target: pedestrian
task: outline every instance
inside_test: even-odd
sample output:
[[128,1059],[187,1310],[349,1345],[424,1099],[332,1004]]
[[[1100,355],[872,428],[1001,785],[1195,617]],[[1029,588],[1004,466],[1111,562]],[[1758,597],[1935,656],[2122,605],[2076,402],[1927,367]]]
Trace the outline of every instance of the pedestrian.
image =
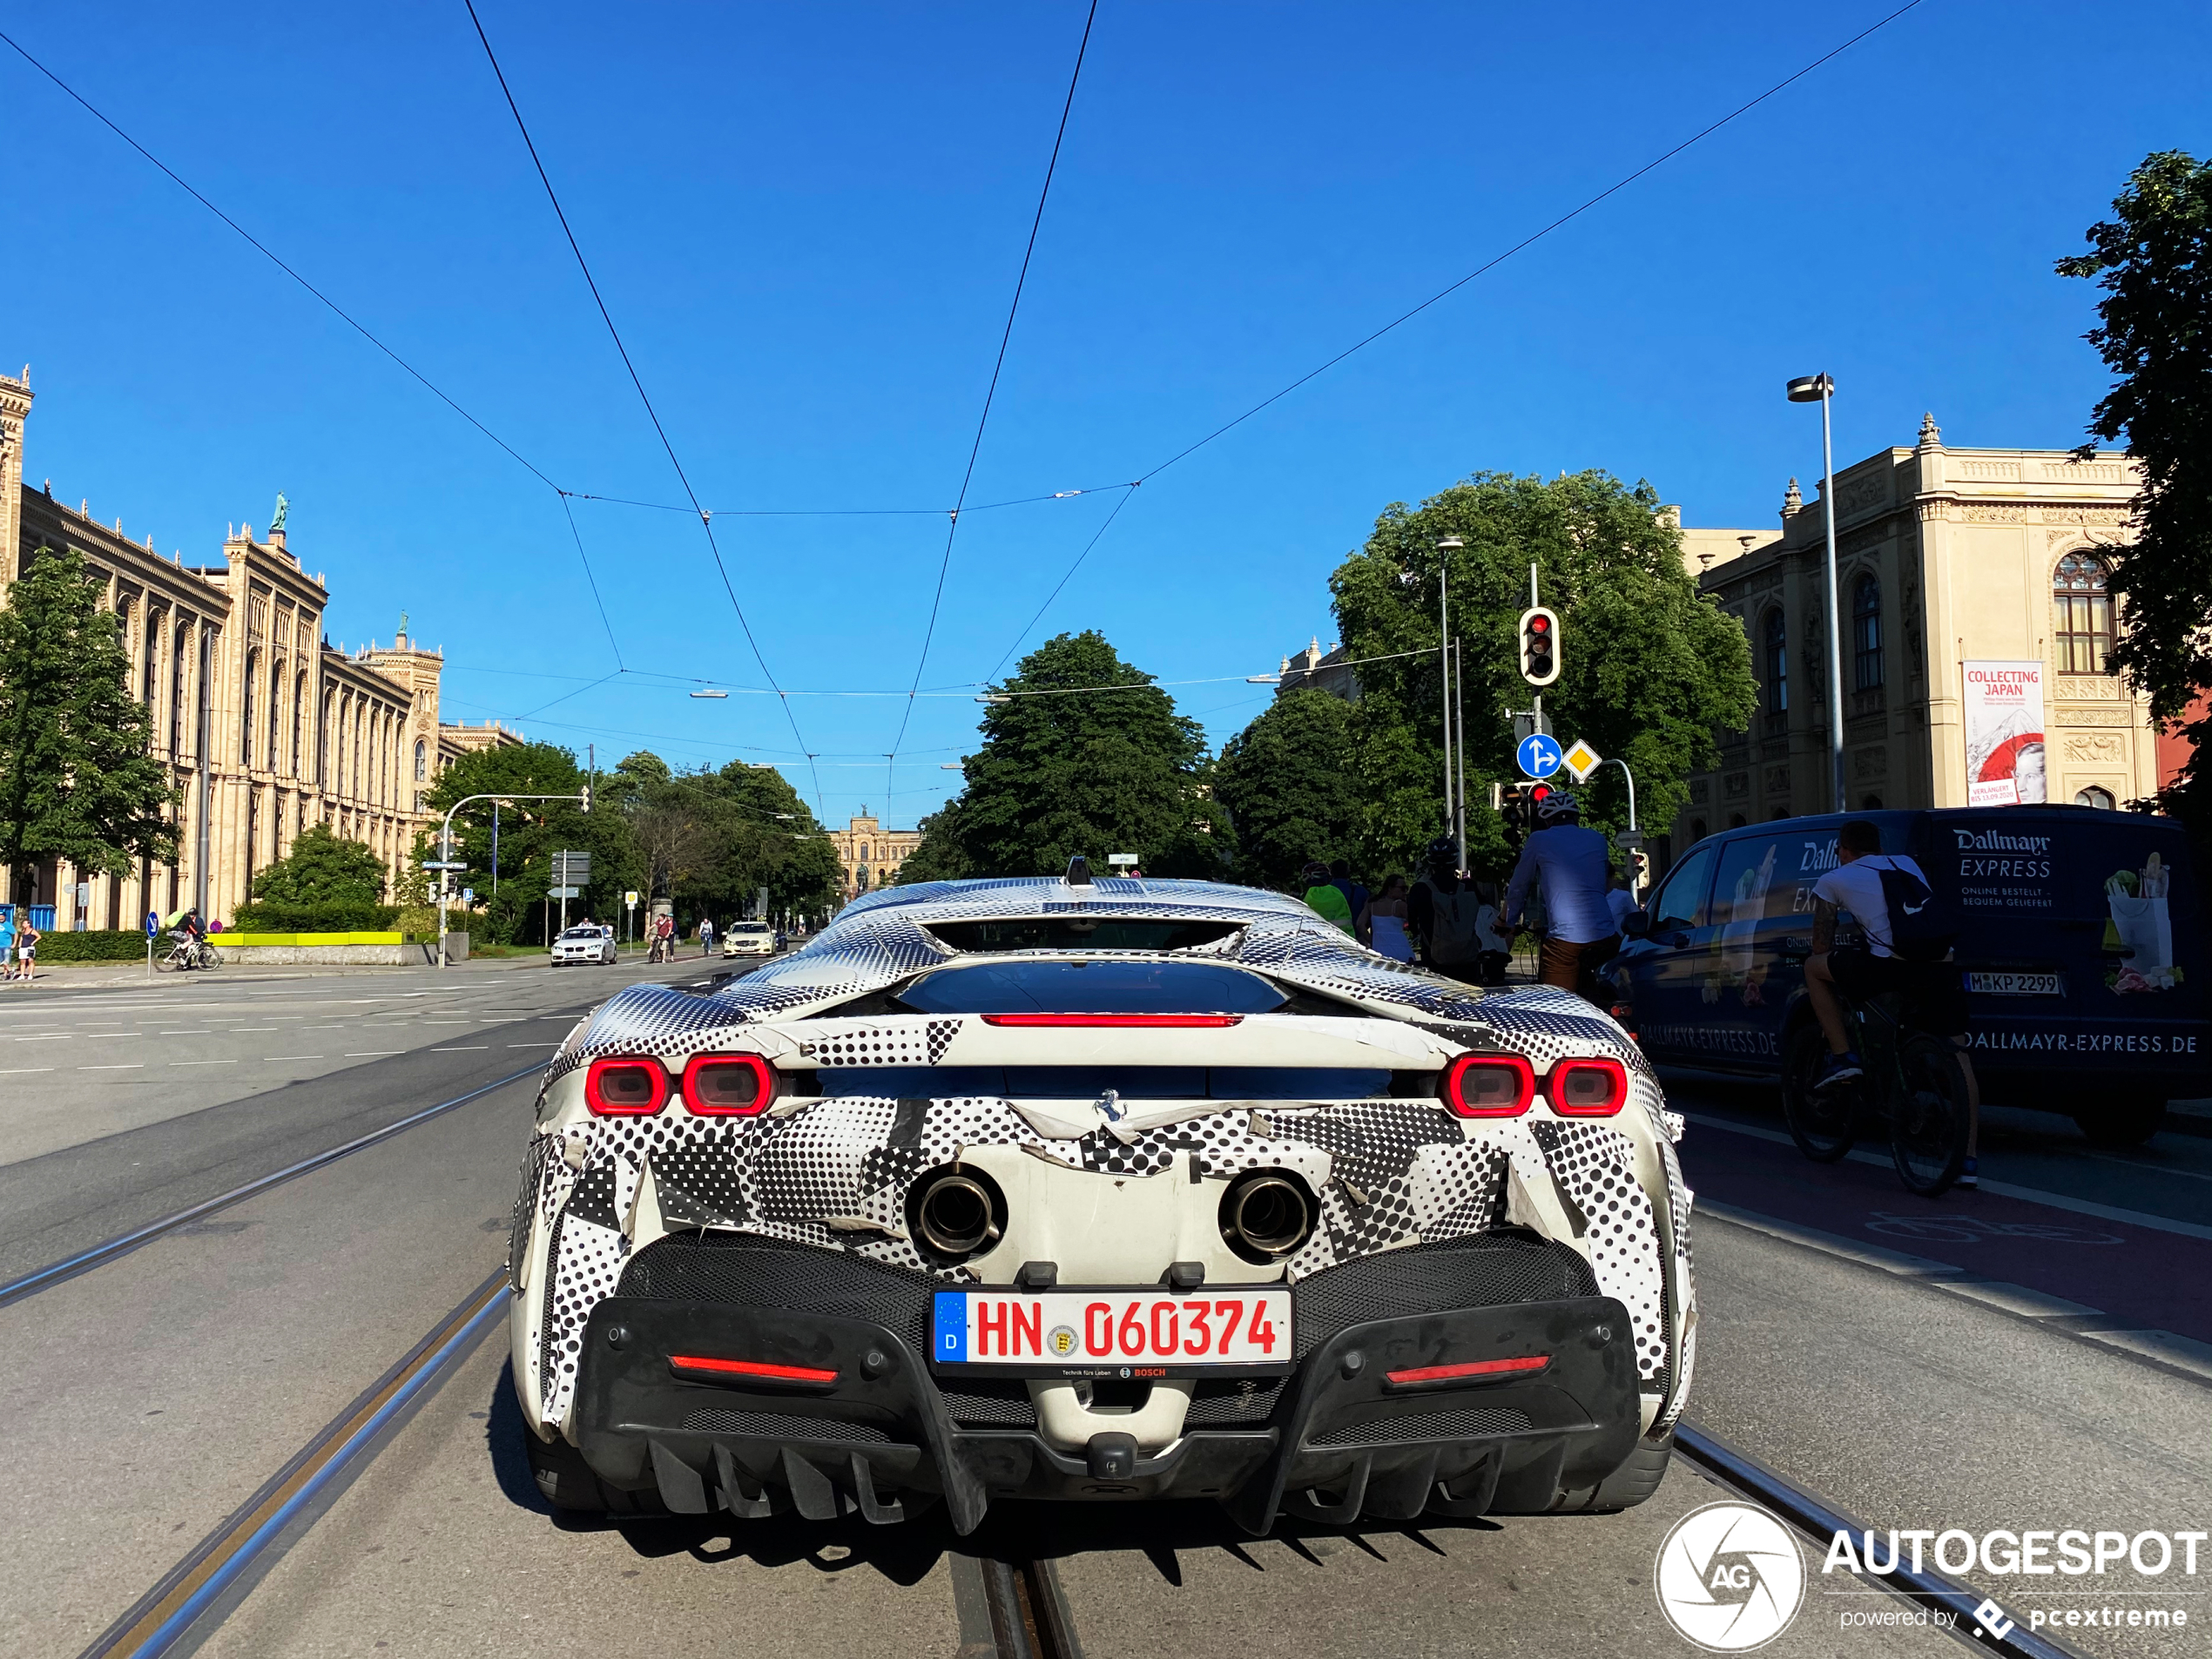
[[715,931],[711,917],[703,916],[698,925],[698,934],[704,957],[712,956]]
[[1485,987],[1501,987],[1507,983],[1507,971],[1512,948],[1512,935],[1501,927],[1501,896],[1497,881],[1483,880],[1474,884],[1478,907],[1475,927],[1480,954],[1478,957],[1478,982]]
[[1369,914],[1372,898],[1368,889],[1352,877],[1349,860],[1340,858],[1330,862],[1329,873],[1332,882],[1345,895],[1353,921],[1352,932],[1361,943],[1372,945],[1372,931]]
[[1349,934],[1353,934],[1353,916],[1345,893],[1331,879],[1328,867],[1318,860],[1307,861],[1301,872],[1305,901],[1325,920]]
[[1581,825],[1579,803],[1570,792],[1554,791],[1538,806],[1539,828],[1528,836],[1509,885],[1505,907],[1507,926],[1516,926],[1533,890],[1540,884],[1548,924],[1540,948],[1539,977],[1544,984],[1575,992],[1592,1002],[1599,1001],[1595,970],[1620,952],[1621,937],[1606,900],[1609,858],[1605,835]]
[[15,975],[15,952],[17,907],[10,905],[0,905],[0,979],[12,979]]
[[1453,838],[1440,835],[1428,845],[1423,878],[1413,886],[1407,900],[1408,920],[1426,965],[1438,973],[1471,982],[1479,982],[1481,948],[1476,931],[1480,905],[1476,893],[1459,876]]
[[34,981],[36,976],[35,964],[37,946],[41,936],[39,930],[26,918],[17,933],[17,953],[20,977],[26,981]]
[[1626,874],[1618,868],[1608,873],[1607,904],[1615,933],[1624,933],[1627,918],[1638,907]]
[[1380,892],[1371,902],[1366,912],[1370,919],[1370,946],[1379,954],[1400,963],[1410,963],[1413,958],[1413,943],[1407,929],[1407,884],[1403,875],[1393,874],[1386,878]]

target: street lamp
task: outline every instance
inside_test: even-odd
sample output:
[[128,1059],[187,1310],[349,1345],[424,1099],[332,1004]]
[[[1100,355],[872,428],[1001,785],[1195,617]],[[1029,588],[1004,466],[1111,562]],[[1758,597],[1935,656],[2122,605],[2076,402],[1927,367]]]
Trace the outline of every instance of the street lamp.
[[1451,556],[1466,546],[1461,537],[1447,536],[1434,543],[1440,556],[1440,647],[1443,681],[1443,737],[1447,831],[1456,841],[1457,870],[1467,868],[1463,800],[1465,779],[1463,762],[1454,775],[1454,706],[1451,644],[1448,624],[1448,573]]
[[1836,387],[1831,376],[1824,373],[1792,379],[1787,383],[1786,395],[1792,402],[1817,402],[1821,405],[1824,454],[1823,502],[1826,550],[1824,571],[1828,639],[1830,746],[1832,807],[1838,814],[1847,811],[1844,752],[1841,653],[1838,609],[1831,429],[1830,406]]

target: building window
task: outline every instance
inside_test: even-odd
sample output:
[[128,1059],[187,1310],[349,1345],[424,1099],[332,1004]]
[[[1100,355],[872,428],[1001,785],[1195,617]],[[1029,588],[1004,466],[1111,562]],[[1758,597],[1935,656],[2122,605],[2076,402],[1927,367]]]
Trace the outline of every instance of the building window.
[[1768,712],[1778,715],[1786,713],[1788,707],[1787,663],[1787,625],[1784,610],[1778,607],[1768,610],[1763,623],[1764,646]]
[[426,742],[419,738],[414,747],[415,780],[419,783],[428,781],[428,754]]
[[284,661],[280,658],[270,668],[268,691],[268,725],[266,758],[267,768],[273,772],[279,770],[282,757],[281,740],[282,724],[281,714],[285,668]]
[[179,621],[174,631],[172,656],[172,678],[169,747],[172,759],[181,759],[183,755],[182,738],[185,713],[190,630],[189,622]]
[[244,679],[244,705],[242,713],[240,751],[240,767],[250,770],[252,765],[252,744],[256,709],[255,694],[260,666],[258,653],[248,653]]
[[2057,671],[2063,673],[2106,674],[2114,638],[2111,604],[2107,590],[2108,571],[2103,562],[2089,553],[2073,553],[2060,560],[2054,577],[2054,640]]
[[1876,794],[1869,794],[1863,799],[1862,810],[1870,812],[1884,810],[1882,798]]
[[1853,588],[1852,631],[1854,689],[1862,692],[1882,687],[1884,678],[1879,583],[1872,574],[1859,577]]
[[2115,810],[2116,801],[2113,794],[2101,787],[2088,786],[2078,791],[2074,799],[2074,804],[2101,810]]
[[308,695],[307,674],[302,671],[296,677],[292,708],[291,773],[296,778],[301,775],[304,709]]
[[162,618],[160,613],[149,610],[145,631],[145,654],[143,665],[141,700],[146,707],[150,725],[158,725],[158,656]]

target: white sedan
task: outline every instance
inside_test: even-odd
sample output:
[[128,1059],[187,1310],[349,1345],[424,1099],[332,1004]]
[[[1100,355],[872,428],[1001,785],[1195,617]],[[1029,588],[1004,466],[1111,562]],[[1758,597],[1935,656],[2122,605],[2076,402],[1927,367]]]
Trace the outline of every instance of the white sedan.
[[740,921],[731,923],[722,940],[721,954],[725,959],[744,955],[771,956],[776,952],[776,937],[773,928],[767,922]]
[[581,924],[566,928],[551,947],[551,965],[578,964],[616,964],[617,958],[617,948],[611,927],[599,925]]

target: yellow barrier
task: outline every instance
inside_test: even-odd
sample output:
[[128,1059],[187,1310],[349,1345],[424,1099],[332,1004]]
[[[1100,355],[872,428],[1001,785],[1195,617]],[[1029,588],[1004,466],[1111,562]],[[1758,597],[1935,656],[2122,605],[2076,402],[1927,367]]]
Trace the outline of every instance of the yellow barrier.
[[273,934],[226,932],[209,934],[209,942],[219,948],[226,947],[239,948],[262,947],[310,948],[360,945],[399,945],[405,942],[400,932],[347,932],[293,934]]

